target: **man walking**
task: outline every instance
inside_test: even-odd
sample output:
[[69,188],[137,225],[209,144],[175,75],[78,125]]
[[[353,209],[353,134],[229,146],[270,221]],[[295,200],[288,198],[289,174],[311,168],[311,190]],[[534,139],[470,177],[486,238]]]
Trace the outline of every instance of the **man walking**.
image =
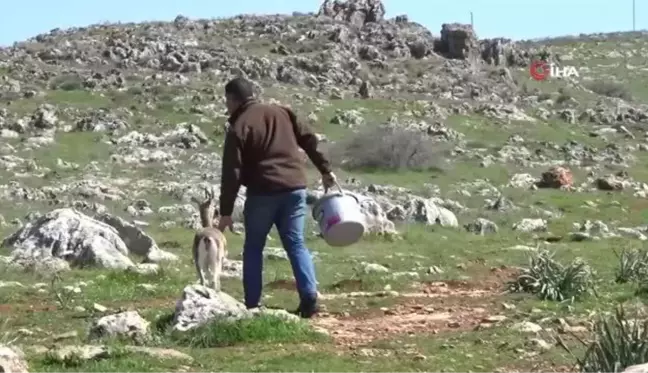
[[331,171],[330,163],[317,148],[318,140],[309,127],[298,120],[292,110],[285,107],[260,103],[254,97],[252,84],[244,78],[234,78],[225,87],[226,106],[230,115],[230,127],[226,135],[222,163],[219,229],[223,231],[227,228],[232,229],[232,213],[240,185],[248,187],[244,210],[245,241],[243,251],[243,281],[245,305],[248,309],[260,306],[262,286],[263,252],[269,230],[275,225],[292,267],[300,299],[298,313],[301,317],[310,318],[317,312],[317,287],[314,267],[311,255],[304,243],[304,234],[306,211],[306,171],[299,149],[301,147],[322,175],[322,183],[327,190],[335,184],[335,176]]

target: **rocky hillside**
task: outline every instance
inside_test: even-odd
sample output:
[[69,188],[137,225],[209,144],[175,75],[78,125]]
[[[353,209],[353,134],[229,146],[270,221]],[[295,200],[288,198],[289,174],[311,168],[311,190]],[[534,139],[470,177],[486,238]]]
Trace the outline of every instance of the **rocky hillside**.
[[[384,7],[380,2],[362,1],[339,4],[326,1],[317,14],[302,14],[255,17],[242,16],[223,20],[191,20],[179,15],[172,23],[108,24],[64,30],[54,30],[0,51],[3,76],[1,96],[7,110],[2,112],[4,137],[17,136],[7,131],[24,132],[24,124],[18,124],[25,99],[35,101],[43,95],[84,91],[93,93],[112,92],[132,104],[139,103],[155,110],[169,103],[164,93],[176,95],[172,111],[200,115],[205,119],[218,118],[220,111],[215,108],[181,107],[178,96],[190,95],[195,107],[204,101],[217,105],[218,85],[233,75],[243,75],[258,82],[260,91],[271,97],[279,91],[302,90],[319,99],[366,98],[384,98],[392,101],[425,100],[431,105],[448,107],[433,109],[440,119],[445,112],[459,114],[491,112],[495,115],[525,118],[514,106],[524,110],[542,104],[542,95],[529,88],[528,66],[534,56],[543,55],[554,61],[572,64],[583,69],[583,82],[566,82],[564,86],[591,100],[574,113],[568,101],[560,113],[540,113],[544,120],[554,116],[569,122],[579,118],[599,123],[609,123],[616,114],[639,121],[643,117],[639,107],[629,113],[604,113],[594,108],[600,92],[624,96],[612,87],[598,87],[615,83],[604,65],[595,62],[611,58],[615,64],[624,58],[628,80],[640,85],[634,76],[642,70],[633,69],[631,59],[645,56],[645,49],[632,42],[641,40],[639,35],[602,35],[544,43],[516,43],[506,39],[480,40],[469,25],[444,24],[437,35],[401,16],[388,20],[384,19]],[[624,38],[629,50],[612,50],[604,48]],[[69,107],[66,113],[58,113],[71,123],[77,122],[82,113],[71,113]],[[604,80],[591,85],[587,81],[596,78]],[[620,106],[612,99],[611,107]]]
[[[153,346],[180,344],[158,329],[150,331],[148,318],[171,311],[167,301],[186,289],[171,319],[177,330],[211,320],[215,313],[250,316],[240,305],[241,238],[232,235],[222,295],[210,295],[188,285],[196,281],[189,249],[198,215],[191,198],[203,196],[203,187],[219,185],[222,135],[227,123],[222,86],[235,75],[254,81],[262,100],[290,105],[319,133],[345,188],[360,195],[369,230],[367,239],[345,250],[331,249],[309,228],[308,242],[316,257],[323,303],[341,314],[326,314],[313,323],[333,336],[334,346],[282,348],[257,345],[236,350],[205,349],[195,343],[230,343],[234,334],[246,341],[275,337],[263,322],[239,336],[240,329],[218,342],[211,331],[192,339],[183,363],[164,363],[158,355],[179,352],[126,348],[147,353],[154,369],[124,353],[93,366],[74,359],[75,367],[105,371],[276,370],[384,370],[505,371],[562,370],[574,355],[561,352],[542,354],[553,347],[554,329],[590,333],[592,316],[631,296],[630,284],[648,273],[626,255],[616,282],[612,282],[618,260],[610,246],[639,247],[648,237],[644,211],[648,196],[648,39],[645,32],[590,35],[535,41],[481,39],[469,25],[446,23],[431,31],[403,16],[385,20],[385,7],[379,0],[325,1],[316,14],[245,16],[215,20],[191,20],[179,15],[173,22],[97,25],[49,32],[0,50],[0,257],[0,319],[11,316],[8,328],[24,337],[30,363],[40,370],[69,369],[69,354],[57,360],[34,347],[51,338],[86,343],[87,318],[123,310],[124,304],[141,312],[122,312],[95,320],[109,335],[155,334],[143,343]],[[282,248],[267,247],[267,300],[284,307],[295,286]],[[542,299],[503,297],[500,289],[541,245],[557,250],[557,260],[543,252],[525,273],[541,278],[532,284],[520,280],[512,290],[534,292]],[[538,58],[576,71],[578,76],[532,80],[529,64]],[[546,302],[584,295],[596,271],[606,295],[594,301],[556,307]],[[538,339],[511,335],[507,317],[517,321]],[[619,370],[604,361],[587,360],[590,371]],[[275,323],[289,343],[305,336]],[[553,261],[582,256],[587,260],[564,268]],[[310,201],[322,193],[313,167]],[[242,189],[234,217],[239,228],[245,193]],[[0,329],[0,369],[6,360],[4,331]],[[52,271],[67,274],[44,285],[42,276]],[[564,334],[560,340],[578,352],[582,345]],[[90,357],[104,356],[106,351],[92,347]],[[463,339],[469,329],[480,334]],[[362,313],[373,307],[376,317]]]
[[[438,35],[400,15],[387,21],[383,4],[375,1],[324,2],[317,14],[246,16],[217,20],[191,20],[179,15],[174,21],[137,24],[105,24],[50,32],[1,50],[0,117],[2,196],[8,216],[22,213],[14,201],[30,201],[48,205],[87,207],[102,201],[127,201],[132,216],[157,208],[141,197],[149,192],[164,200],[188,201],[198,181],[218,182],[220,136],[225,125],[222,85],[233,76],[241,75],[255,81],[262,99],[280,101],[296,108],[321,134],[337,164],[357,177],[369,170],[436,170],[440,172],[464,167],[548,167],[559,164],[581,166],[592,175],[606,166],[627,167],[637,160],[632,150],[648,148],[640,139],[648,114],[642,100],[648,98],[644,60],[648,51],[642,34],[597,35],[535,42],[516,42],[506,39],[480,40],[469,25],[450,23],[442,25]],[[576,66],[580,77],[537,82],[530,78],[529,62],[541,57],[553,63]],[[379,138],[386,145],[376,148]]]

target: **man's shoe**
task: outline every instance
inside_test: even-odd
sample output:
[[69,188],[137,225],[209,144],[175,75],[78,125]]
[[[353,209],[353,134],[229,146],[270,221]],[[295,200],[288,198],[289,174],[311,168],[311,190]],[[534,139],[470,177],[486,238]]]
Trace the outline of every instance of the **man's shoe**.
[[319,312],[319,306],[317,300],[301,301],[299,307],[294,313],[302,318],[309,319],[311,318]]

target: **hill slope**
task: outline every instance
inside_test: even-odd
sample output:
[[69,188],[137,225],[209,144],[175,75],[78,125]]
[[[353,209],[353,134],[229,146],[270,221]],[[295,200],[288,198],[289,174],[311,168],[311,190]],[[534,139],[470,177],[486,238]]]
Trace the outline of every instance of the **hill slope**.
[[[613,281],[618,262],[611,247],[640,248],[648,235],[643,207],[648,197],[648,149],[645,126],[648,121],[648,44],[645,33],[590,35],[536,41],[480,40],[469,25],[449,23],[432,32],[402,16],[387,20],[380,1],[357,1],[344,5],[326,1],[317,14],[246,16],[217,20],[192,20],[179,16],[172,22],[97,25],[43,34],[0,51],[0,228],[5,237],[3,275],[0,284],[0,314],[7,319],[6,335],[17,335],[33,370],[276,370],[562,370],[574,363],[571,355],[552,345],[559,332],[575,330],[588,335],[593,317],[627,299],[634,300],[634,282],[620,284]],[[88,359],[85,352],[62,358],[60,346],[44,355],[37,345],[49,345],[54,335],[58,344],[85,344],[89,318],[130,307],[149,320],[169,313],[182,288],[195,281],[189,250],[197,216],[190,197],[201,197],[203,185],[219,185],[222,135],[227,117],[222,96],[224,83],[240,74],[255,82],[261,99],[290,105],[322,135],[323,144],[335,162],[346,188],[363,195],[372,234],[360,243],[344,250],[328,247],[308,229],[308,244],[315,252],[323,301],[329,312],[311,323],[331,335],[325,343],[291,328],[279,342],[258,331],[275,324],[248,325],[223,337],[262,342],[218,349],[199,348],[156,328],[146,346],[175,347],[194,358],[124,349],[125,341],[106,360]],[[499,293],[537,247],[557,251],[555,260],[565,263],[582,256],[594,271],[601,298],[586,297],[566,308],[530,295],[514,296]],[[281,249],[269,247],[265,276],[267,304],[286,308],[294,301],[292,274]],[[72,213],[47,215],[49,211],[71,207],[117,228],[114,247],[98,250],[99,222],[81,238]],[[579,76],[533,81],[528,66],[541,57],[561,67],[575,67]],[[225,291],[240,298],[240,238],[232,236]],[[32,253],[56,256],[62,279],[49,285],[51,262],[23,256]],[[12,233],[29,223],[38,228],[43,221],[56,222],[38,230],[47,240],[25,229],[26,241]],[[560,340],[580,355],[582,346],[567,334]],[[137,254],[158,264],[134,265],[126,274],[121,267],[135,263]],[[514,331],[533,324],[544,329],[539,334]],[[317,194],[317,174],[312,170],[313,194]],[[244,192],[237,210],[238,225]],[[644,361],[622,361],[623,366]]]

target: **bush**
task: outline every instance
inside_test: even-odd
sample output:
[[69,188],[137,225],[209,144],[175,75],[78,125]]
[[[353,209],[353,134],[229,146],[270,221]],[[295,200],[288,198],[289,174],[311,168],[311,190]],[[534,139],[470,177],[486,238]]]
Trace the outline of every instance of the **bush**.
[[615,279],[617,283],[626,283],[632,281],[643,282],[648,276],[648,250],[636,250],[638,249],[628,250],[624,249],[620,255],[615,252],[615,254],[619,260],[619,266],[618,266]]
[[568,101],[572,100],[572,96],[569,91],[561,87],[558,91],[559,94],[556,100],[556,103],[559,104],[567,103]]
[[596,80],[588,84],[587,88],[596,93],[602,95],[609,97],[616,98],[620,98],[628,101],[632,100],[632,96],[625,86],[617,82],[600,80]]
[[392,128],[388,127],[372,127],[363,130],[353,136],[347,141],[343,141],[334,148],[331,155],[345,169],[386,170],[401,170],[405,169],[416,170],[424,170],[437,169],[436,165],[440,163],[443,150],[443,144],[437,142],[419,130],[415,129]]
[[546,251],[541,251],[530,255],[528,268],[523,268],[518,278],[509,283],[509,291],[514,292],[525,292],[535,294],[542,300],[561,301],[572,300],[592,290],[593,290],[592,271],[590,267],[580,259],[576,259],[566,267],[553,259],[554,255]]
[[631,319],[627,317],[623,307],[618,307],[614,316],[601,318],[597,322],[594,327],[595,340],[589,344],[583,358],[578,360],[578,364],[582,372],[620,372],[632,365],[645,363],[648,359],[648,321],[640,321],[638,315]]
[[63,75],[53,78],[50,82],[50,88],[56,90],[70,91],[79,90],[83,90],[84,86],[82,78],[76,75],[68,74]]

